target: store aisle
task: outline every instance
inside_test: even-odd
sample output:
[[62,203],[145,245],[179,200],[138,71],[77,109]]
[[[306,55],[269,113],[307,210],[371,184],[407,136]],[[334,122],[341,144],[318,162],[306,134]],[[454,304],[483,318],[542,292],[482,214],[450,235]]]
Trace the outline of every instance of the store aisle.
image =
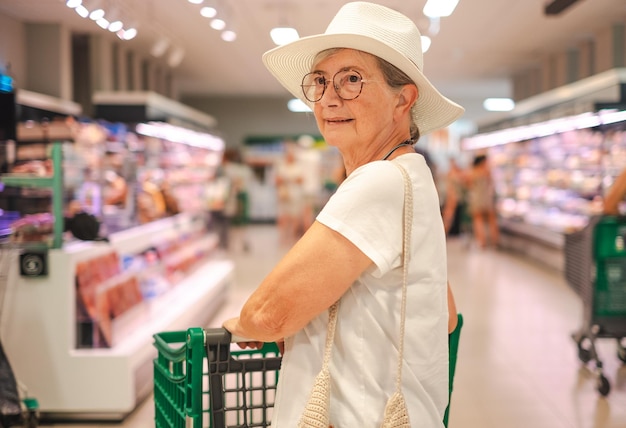
[[[578,296],[567,287],[562,275],[508,252],[468,248],[459,240],[450,240],[449,245],[449,260],[450,278],[459,308],[466,320],[461,339],[449,428],[626,428],[626,367],[617,359],[615,341],[601,340],[598,345],[612,389],[608,398],[601,398],[596,390],[591,368],[586,368],[578,361],[576,347],[569,335],[582,323],[582,304]],[[210,326],[219,326],[222,320],[237,313],[241,303],[285,251],[278,243],[278,234],[275,226],[255,226],[234,231],[231,256],[236,262],[236,280],[229,301],[215,317]],[[145,428],[153,426],[153,402],[148,398],[123,424],[59,425],[55,427],[88,428],[104,427]]]

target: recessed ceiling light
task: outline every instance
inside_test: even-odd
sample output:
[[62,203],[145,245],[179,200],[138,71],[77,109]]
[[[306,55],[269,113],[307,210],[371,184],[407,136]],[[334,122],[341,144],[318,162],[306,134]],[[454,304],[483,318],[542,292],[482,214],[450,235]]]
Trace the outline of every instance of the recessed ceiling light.
[[120,38],[124,40],[130,40],[136,37],[138,32],[136,28],[129,28],[125,30],[121,30],[117,33]]
[[431,18],[442,17],[446,17],[451,15],[457,5],[459,0],[428,0],[425,5],[423,9],[423,14]]
[[213,7],[205,6],[200,10],[200,14],[204,17],[209,18],[214,18],[217,14],[217,10]]
[[511,111],[516,106],[513,100],[509,98],[486,98],[483,103],[483,107],[488,111]]
[[286,44],[299,39],[299,34],[295,28],[287,27],[276,27],[269,32],[273,42],[277,45],[281,45]]
[[106,12],[102,9],[101,8],[93,10],[89,15],[89,18],[95,21],[104,17],[105,13]]
[[213,19],[210,24],[211,28],[212,28],[219,31],[223,30],[226,26],[226,24],[224,20],[216,18],[217,19]]
[[80,5],[74,9],[78,15],[82,17],[82,18],[86,18],[89,16],[89,12],[84,6]]
[[122,29],[123,27],[123,25],[122,21],[118,20],[115,21],[109,24],[108,30],[112,32],[116,32]]
[[105,18],[101,18],[97,20],[96,19],[96,24],[102,28],[105,29],[107,29],[109,25],[109,21]]
[[231,30],[226,30],[222,32],[221,36],[222,40],[226,41],[227,42],[232,42],[236,40],[237,36],[236,32]]

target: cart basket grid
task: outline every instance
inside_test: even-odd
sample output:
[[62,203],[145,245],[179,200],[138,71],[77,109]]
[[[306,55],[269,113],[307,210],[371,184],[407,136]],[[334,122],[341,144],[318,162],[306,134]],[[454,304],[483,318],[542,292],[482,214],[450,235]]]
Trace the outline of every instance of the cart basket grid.
[[153,335],[158,354],[154,362],[155,427],[225,428],[268,427],[270,423],[281,361],[276,344],[267,344],[260,350],[231,350],[230,334],[222,328],[213,329],[191,328],[186,331],[166,332]]

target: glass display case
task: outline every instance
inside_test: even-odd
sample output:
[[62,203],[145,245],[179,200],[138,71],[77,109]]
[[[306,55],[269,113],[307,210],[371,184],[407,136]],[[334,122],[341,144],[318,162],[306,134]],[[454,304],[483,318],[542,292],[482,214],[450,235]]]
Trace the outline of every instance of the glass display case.
[[489,153],[496,190],[498,215],[505,223],[516,222],[534,226],[561,234],[578,230],[585,226],[590,216],[602,213],[602,198],[621,170],[626,167],[626,120],[605,126],[569,130],[489,147]]

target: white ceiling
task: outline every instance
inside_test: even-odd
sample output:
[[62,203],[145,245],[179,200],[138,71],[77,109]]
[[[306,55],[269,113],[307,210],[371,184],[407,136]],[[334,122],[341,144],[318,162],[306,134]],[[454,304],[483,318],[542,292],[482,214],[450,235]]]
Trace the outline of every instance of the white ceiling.
[[[543,12],[546,0],[461,0],[452,16],[441,19],[438,34],[434,35],[431,48],[425,55],[425,74],[447,96],[465,106],[467,119],[483,122],[488,117],[481,107],[484,97],[510,96],[509,77],[515,72],[536,64],[544,57],[554,52],[562,52],[616,22],[626,22],[626,0],[580,0],[559,16],[546,16]],[[230,43],[222,41],[218,32],[209,27],[209,20],[199,14],[200,7],[185,0],[84,0],[85,5],[97,1],[109,9],[116,8],[138,24],[139,35],[136,39],[126,42],[129,48],[148,56],[150,48],[160,36],[166,36],[186,51],[183,61],[175,70],[176,84],[180,95],[239,96],[289,96],[265,69],[260,56],[274,46],[269,35],[271,27],[286,23],[297,28],[301,37],[323,32],[340,6],[347,2],[342,0],[203,0],[214,3],[226,14],[225,20],[234,24],[238,33],[237,41]],[[0,0],[0,12],[26,22],[64,22],[75,31],[107,33],[88,20],[83,19],[64,5],[65,0]],[[390,6],[413,18],[423,34],[428,34],[430,23],[421,13],[425,0],[379,0],[378,3]]]

